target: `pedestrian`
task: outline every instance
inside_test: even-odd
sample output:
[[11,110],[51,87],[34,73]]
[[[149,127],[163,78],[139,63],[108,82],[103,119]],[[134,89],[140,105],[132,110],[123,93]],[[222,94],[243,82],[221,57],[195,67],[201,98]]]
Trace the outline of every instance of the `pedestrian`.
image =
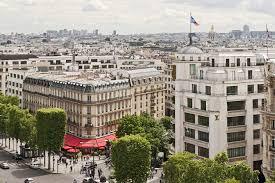
[[67,169],[68,163],[66,162],[65,164]]
[[77,180],[75,179],[74,178],[73,183],[77,183]]
[[93,179],[95,176],[95,168],[93,168],[91,172]]
[[73,168],[71,165],[70,168],[71,173]]
[[101,169],[98,169],[98,176],[100,179],[101,175]]

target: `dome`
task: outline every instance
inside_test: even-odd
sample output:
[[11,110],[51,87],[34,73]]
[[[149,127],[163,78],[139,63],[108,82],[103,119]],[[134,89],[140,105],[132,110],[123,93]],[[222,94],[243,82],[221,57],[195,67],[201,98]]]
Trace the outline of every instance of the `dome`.
[[203,54],[203,51],[199,48],[192,46],[189,46],[182,48],[177,52],[180,54]]

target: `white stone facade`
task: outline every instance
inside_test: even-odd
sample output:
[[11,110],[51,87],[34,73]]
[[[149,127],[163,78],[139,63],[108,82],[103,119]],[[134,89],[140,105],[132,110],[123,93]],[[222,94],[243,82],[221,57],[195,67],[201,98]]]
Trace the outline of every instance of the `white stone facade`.
[[175,105],[176,140],[175,147],[177,152],[187,151],[195,153],[202,157],[213,158],[217,153],[225,151],[229,154],[230,161],[245,160],[252,167],[259,169],[262,158],[261,132],[262,122],[260,115],[260,109],[263,104],[264,98],[264,80],[263,76],[264,70],[262,64],[257,62],[257,55],[251,52],[243,51],[218,52],[206,54],[196,47],[187,47],[176,54],[177,61],[176,66],[177,72],[176,72]]

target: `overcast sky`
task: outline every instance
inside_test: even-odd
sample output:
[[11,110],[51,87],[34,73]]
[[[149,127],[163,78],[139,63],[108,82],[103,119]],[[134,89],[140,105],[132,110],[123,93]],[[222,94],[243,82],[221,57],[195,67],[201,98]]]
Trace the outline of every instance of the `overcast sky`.
[[267,23],[270,30],[275,28],[275,0],[0,0],[0,33],[21,32],[42,32],[46,30],[73,29],[86,29],[90,31],[97,29],[104,33],[109,33],[115,29],[121,34],[142,33],[177,32],[189,32],[189,11],[201,25],[195,28],[196,31],[209,31],[213,23],[216,32],[228,32],[233,29],[242,29],[244,24],[249,25],[251,30],[264,30]]

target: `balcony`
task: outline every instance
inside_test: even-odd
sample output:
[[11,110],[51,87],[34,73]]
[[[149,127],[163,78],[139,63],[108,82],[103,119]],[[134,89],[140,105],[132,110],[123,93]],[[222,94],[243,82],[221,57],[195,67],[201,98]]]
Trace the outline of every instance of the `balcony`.
[[245,131],[247,130],[247,125],[239,125],[237,126],[228,126],[227,134],[228,133],[232,133],[236,132]]
[[275,147],[271,146],[269,147],[269,151],[273,152],[274,154],[275,152]]
[[246,114],[246,110],[244,109],[242,110],[234,110],[228,111],[228,117],[241,116],[245,116]]
[[239,157],[235,157],[229,158],[229,162],[243,161],[244,161],[248,158],[245,156],[241,156]]
[[230,149],[231,148],[235,148],[243,146],[246,146],[247,142],[247,140],[240,140],[242,141],[238,141],[228,142],[228,148]]

